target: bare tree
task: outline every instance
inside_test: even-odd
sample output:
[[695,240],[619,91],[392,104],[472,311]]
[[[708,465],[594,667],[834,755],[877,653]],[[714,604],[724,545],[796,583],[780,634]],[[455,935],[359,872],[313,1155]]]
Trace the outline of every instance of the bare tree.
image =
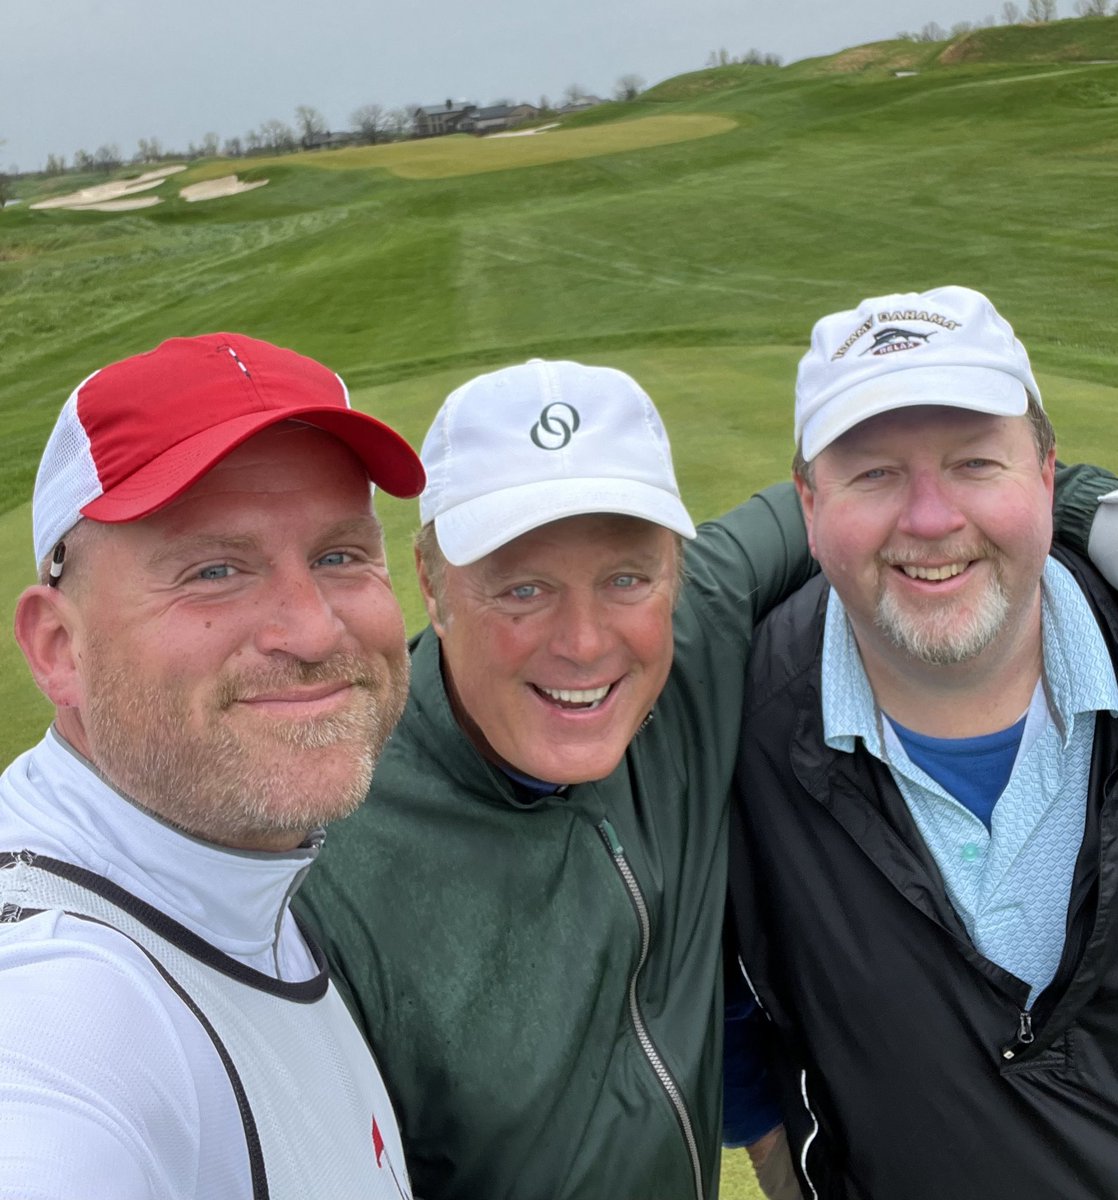
[[354,110],[350,117],[351,122],[363,141],[369,144],[375,144],[383,138],[387,119],[386,109],[379,103],[368,103]]
[[709,68],[713,68],[730,65],[735,61],[724,46],[720,48],[712,51],[708,57],[705,65]]
[[12,181],[6,174],[0,172],[0,208],[3,208],[14,196]]
[[286,153],[297,149],[297,139],[293,130],[284,122],[274,118],[262,122],[259,128],[260,147],[276,153]]
[[943,41],[947,39],[947,33],[936,21],[929,21],[921,30],[919,37],[920,41],[929,43]]
[[586,94],[585,88],[576,83],[573,83],[564,90],[563,97],[565,103],[572,105],[577,104],[585,98]]
[[970,22],[965,20],[953,24],[948,34],[952,38],[960,37],[972,31],[975,26]]
[[614,89],[614,99],[621,101],[630,101],[636,99],[646,86],[646,80],[638,74],[630,73],[619,77]]
[[1085,17],[1107,16],[1109,9],[1108,0],[1078,0],[1074,8],[1078,16]]
[[120,166],[122,162],[120,150],[116,144],[102,144],[95,152],[93,158],[95,168],[102,171],[112,170]]
[[260,133],[255,130],[249,130],[245,136],[244,142],[246,154],[252,154],[259,153],[263,147],[263,143]]
[[219,135],[215,132],[211,131],[204,134],[202,139],[201,150],[202,155],[206,157],[218,157],[220,140]]
[[95,169],[95,163],[94,156],[83,149],[78,149],[73,155],[74,171],[86,173],[91,172]]
[[235,158],[240,157],[244,154],[244,148],[241,139],[235,136],[230,138],[226,139],[222,148],[222,154],[226,157],[231,157]]
[[1002,15],[1002,22],[1006,25],[1015,25],[1020,23],[1023,19],[1023,14],[1017,3],[1012,0],[1004,0],[1001,11]]
[[401,140],[411,137],[414,132],[414,113],[419,106],[412,105],[403,107],[390,108],[385,115],[385,129],[389,136],[395,140]]
[[150,138],[139,138],[137,153],[134,160],[146,163],[158,161],[162,156],[162,147],[160,142],[156,137]]
[[65,157],[49,153],[46,161],[45,174],[49,177],[64,174],[67,168],[66,167]]
[[1043,23],[1056,19],[1056,0],[1028,0],[1026,15],[1028,21],[1035,23]]
[[296,126],[303,145],[308,146],[316,136],[324,134],[328,131],[327,123],[323,114],[314,107],[306,105],[298,105],[295,110]]

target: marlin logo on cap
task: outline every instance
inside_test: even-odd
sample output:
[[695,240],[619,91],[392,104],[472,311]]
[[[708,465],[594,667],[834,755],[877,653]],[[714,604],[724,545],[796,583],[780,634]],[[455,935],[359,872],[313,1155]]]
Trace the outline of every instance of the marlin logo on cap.
[[926,334],[893,326],[888,326],[876,332],[871,345],[861,352],[861,357],[867,354],[880,355],[911,349],[927,343],[935,331]]
[[564,402],[553,402],[545,407],[541,412],[538,420],[530,432],[531,441],[541,450],[558,450],[563,448],[570,442],[574,432],[578,430],[580,423],[579,413],[573,406]]

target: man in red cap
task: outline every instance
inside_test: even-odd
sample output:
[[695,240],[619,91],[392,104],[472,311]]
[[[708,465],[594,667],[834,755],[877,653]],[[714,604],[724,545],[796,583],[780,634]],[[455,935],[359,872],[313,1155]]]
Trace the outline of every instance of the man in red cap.
[[369,481],[397,496],[417,495],[424,471],[410,446],[387,426],[351,409],[342,380],[313,360],[245,336],[221,334],[173,340],[89,376],[65,404],[41,461],[32,507],[40,579],[17,602],[15,633],[38,685],[56,708],[52,730],[0,777],[0,1177],[0,1195],[85,1198],[396,1197],[410,1195],[395,1119],[375,1064],[327,976],[321,955],[297,928],[287,903],[318,851],[321,825],[350,811],[365,794],[376,759],[405,702],[408,672],[401,613],[391,589]]

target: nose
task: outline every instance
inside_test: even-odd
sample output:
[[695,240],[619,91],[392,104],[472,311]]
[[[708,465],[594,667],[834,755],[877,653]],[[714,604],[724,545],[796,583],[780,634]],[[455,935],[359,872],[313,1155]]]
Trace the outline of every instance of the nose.
[[262,654],[286,654],[306,662],[324,661],[337,651],[345,636],[346,626],[308,565],[277,568],[267,578],[260,603],[261,611],[255,634],[255,647]]
[[966,527],[967,519],[959,507],[947,483],[937,471],[920,471],[912,476],[904,498],[898,529],[907,535],[925,540],[940,540]]
[[592,593],[577,592],[572,590],[563,595],[556,611],[549,641],[549,650],[556,656],[580,665],[588,665],[599,661],[606,652],[611,639],[606,615],[600,602]]

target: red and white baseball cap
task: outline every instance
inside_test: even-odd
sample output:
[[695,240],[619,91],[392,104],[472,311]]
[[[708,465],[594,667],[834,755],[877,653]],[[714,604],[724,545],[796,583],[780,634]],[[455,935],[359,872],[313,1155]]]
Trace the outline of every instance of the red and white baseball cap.
[[33,524],[36,560],[41,562],[82,516],[105,523],[124,523],[150,515],[179,496],[232,450],[262,430],[285,420],[296,420],[323,430],[347,445],[365,465],[371,482],[396,497],[414,497],[424,489],[424,469],[410,445],[387,425],[350,407],[348,392],[340,377],[314,360],[270,343],[238,334],[218,333],[167,340],[152,350],[104,367],[81,382],[64,405],[43,453],[34,489]]

